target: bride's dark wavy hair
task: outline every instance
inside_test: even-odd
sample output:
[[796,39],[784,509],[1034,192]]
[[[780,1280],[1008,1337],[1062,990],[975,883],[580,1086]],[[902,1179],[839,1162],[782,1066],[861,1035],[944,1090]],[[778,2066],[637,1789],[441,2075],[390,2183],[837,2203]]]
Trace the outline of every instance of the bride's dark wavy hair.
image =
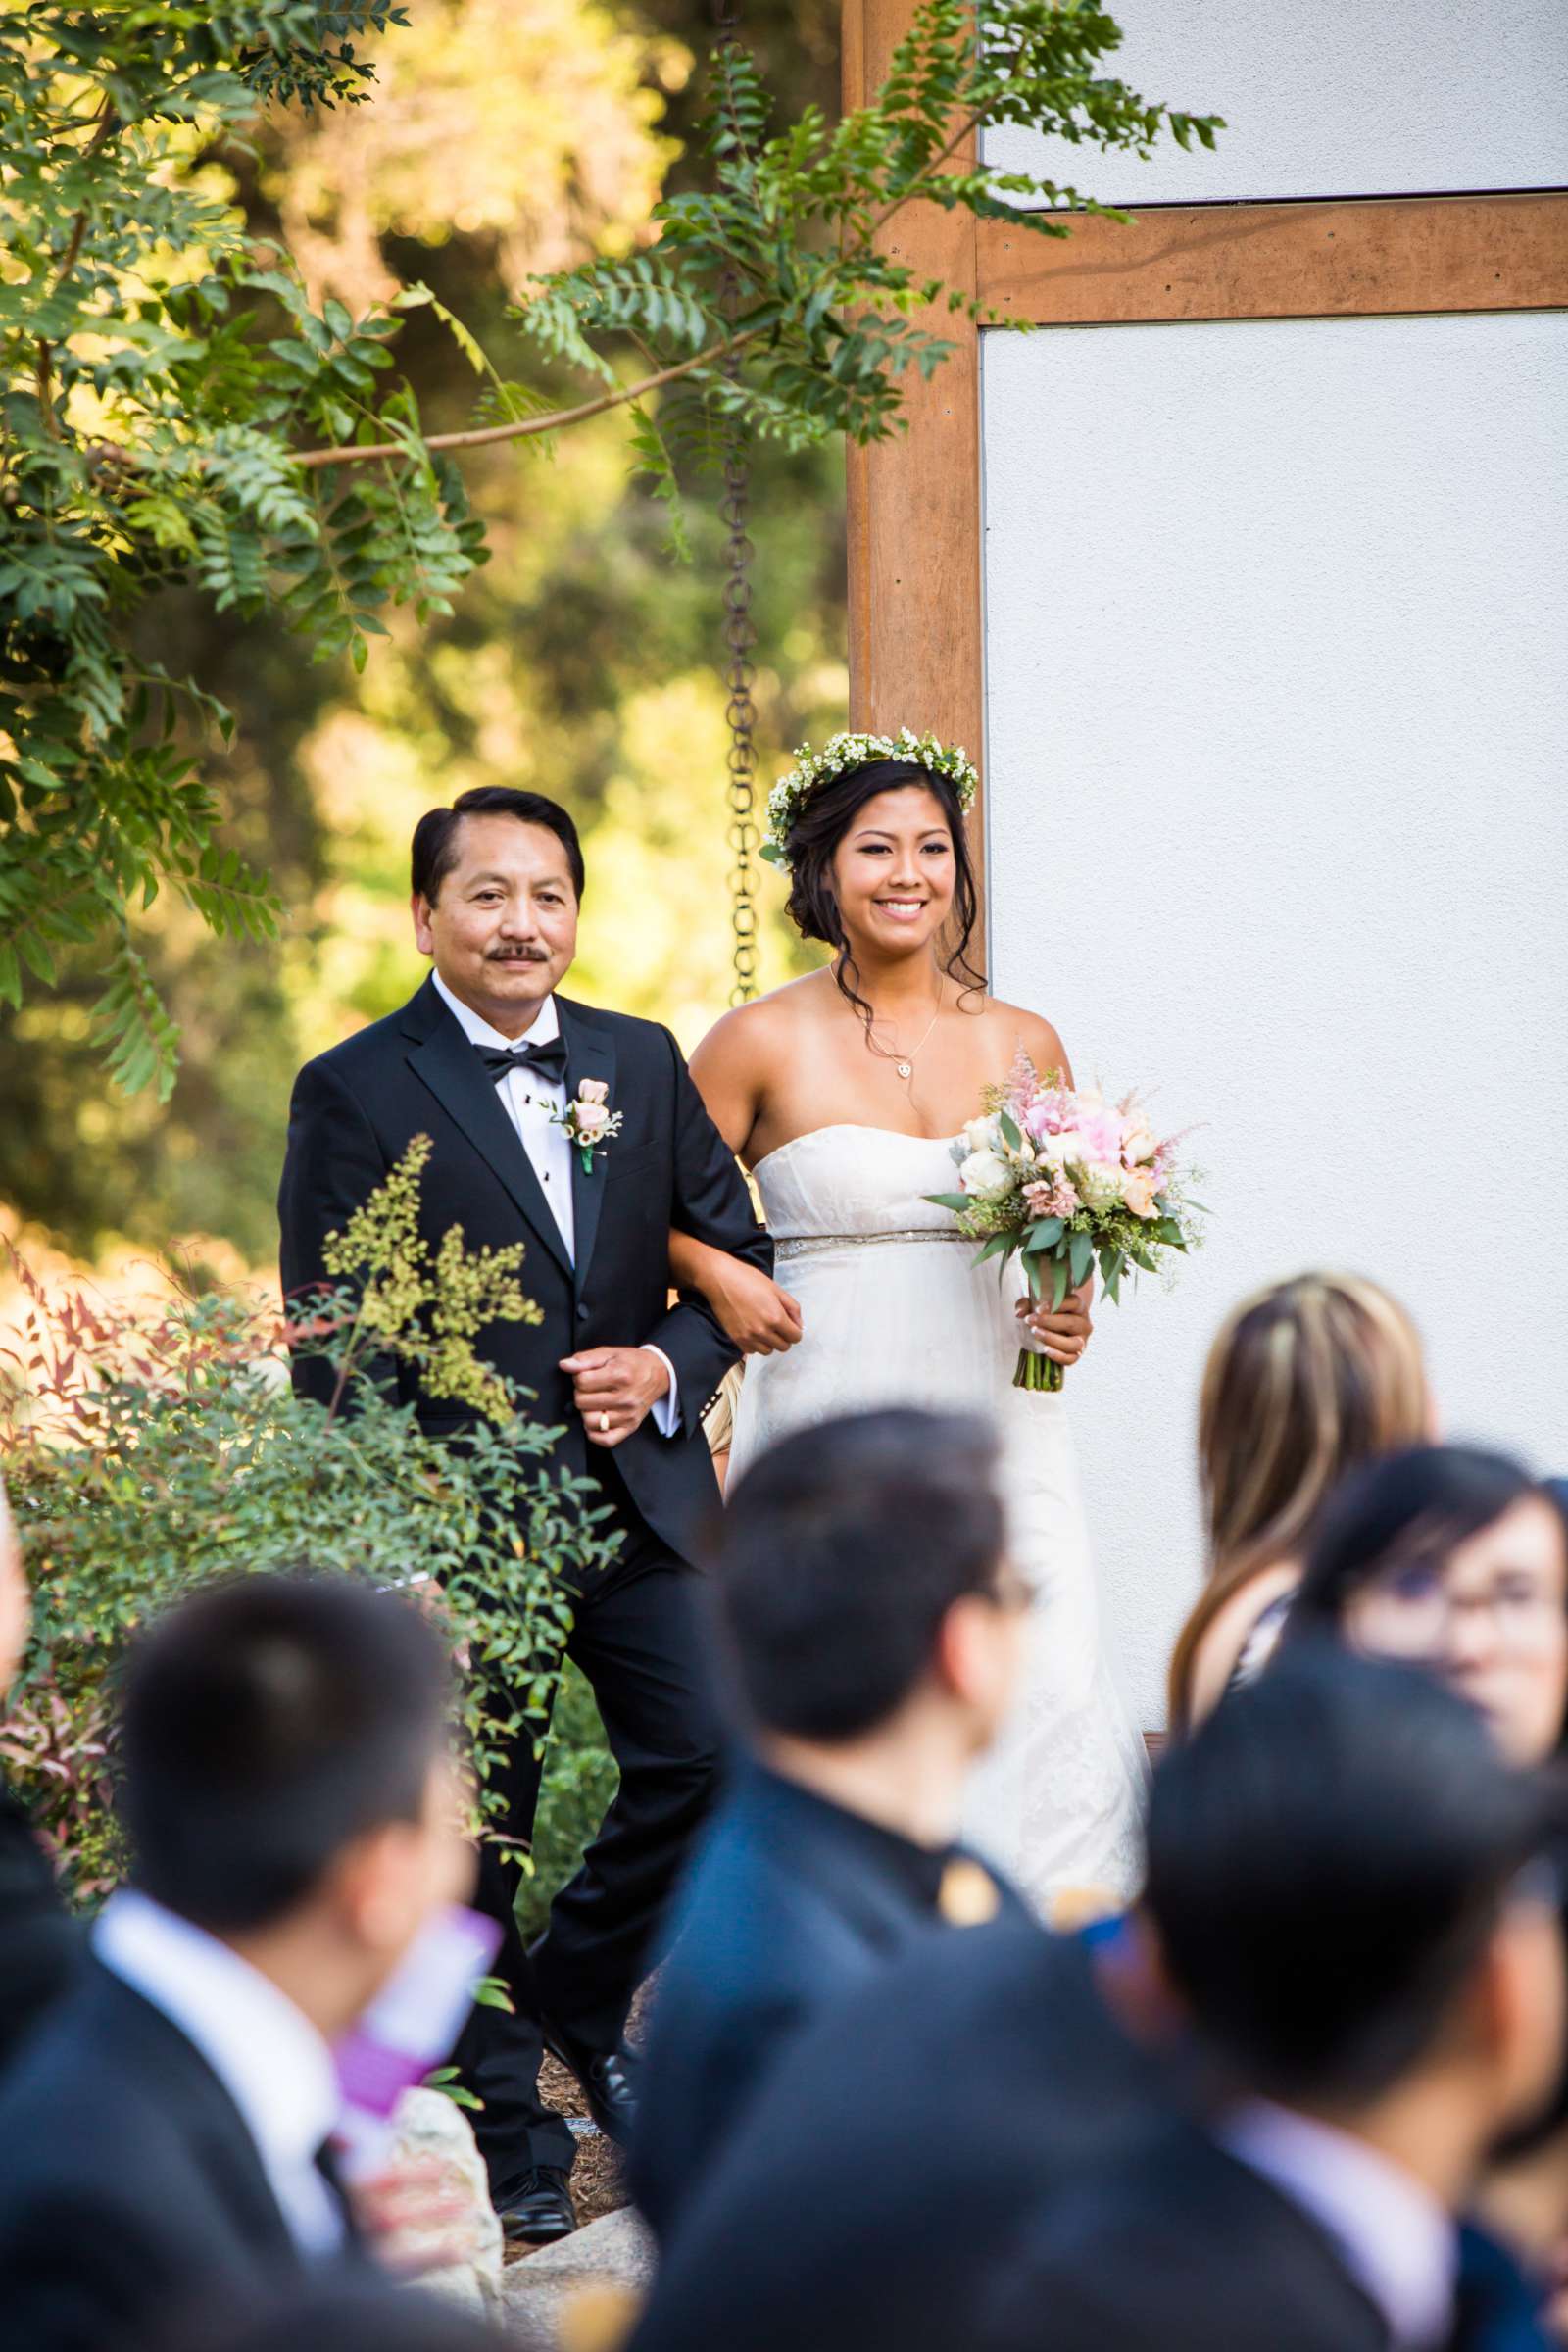
[[872,1007],[858,992],[858,972],[848,944],[832,881],[832,859],[860,808],[871,798],[887,790],[914,784],[930,790],[942,808],[955,845],[956,878],[951,921],[953,941],[944,967],[964,992],[985,990],[986,976],[969,955],[978,920],[978,895],[962,811],[952,780],[909,761],[884,758],[848,770],[812,791],[790,825],[785,844],[792,878],[787,910],[803,937],[821,941],[835,951],[834,974],[837,985],[870,1029]]

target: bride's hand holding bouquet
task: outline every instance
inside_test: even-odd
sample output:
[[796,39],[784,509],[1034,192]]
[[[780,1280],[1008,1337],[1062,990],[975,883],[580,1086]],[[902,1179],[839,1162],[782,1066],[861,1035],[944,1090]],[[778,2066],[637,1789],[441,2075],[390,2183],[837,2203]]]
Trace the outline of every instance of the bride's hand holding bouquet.
[[[981,1245],[975,1263],[1021,1257],[1032,1300],[1059,1309],[1069,1291],[1082,1287],[1098,1263],[1106,1291],[1116,1301],[1127,1266],[1156,1273],[1197,1241],[1200,1204],[1191,1200],[1176,1154],[1177,1138],[1157,1139],[1134,1095],[1112,1106],[1094,1091],[1070,1089],[1057,1072],[1039,1073],[1027,1055],[1020,1054],[1006,1086],[988,1091],[982,1111],[955,1146],[960,1191],[929,1196],[933,1202],[956,1211],[961,1231]],[[1037,1391],[1058,1391],[1064,1379],[1062,1365],[1025,1347],[1018,1359],[1013,1384]]]

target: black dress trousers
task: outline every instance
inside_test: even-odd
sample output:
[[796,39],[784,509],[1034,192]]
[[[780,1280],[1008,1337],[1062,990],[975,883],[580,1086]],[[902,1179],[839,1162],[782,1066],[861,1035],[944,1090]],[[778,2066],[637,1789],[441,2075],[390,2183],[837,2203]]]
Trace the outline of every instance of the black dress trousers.
[[[503,1940],[495,1967],[514,2005],[512,2013],[481,2005],[472,2011],[453,2056],[466,2083],[484,2104],[472,2121],[498,2205],[504,2205],[527,2170],[540,2164],[570,2168],[576,2143],[568,2125],[539,2100],[540,2013],[597,2055],[615,2050],[679,1868],[712,1795],[719,1745],[700,1574],[662,1544],[639,1517],[608,1453],[593,1464],[626,1533],[618,1556],[577,1600],[566,1650],[594,1691],[619,1776],[619,1788],[576,1875],[554,1900],[546,1934],[529,1953],[513,1909],[524,1876],[519,1862],[503,1860],[494,1842],[481,1844],[475,1906],[501,1924]],[[543,1762],[533,1753],[536,1732],[523,1731],[491,1780],[504,1793],[504,1828],[521,1844],[531,1837]]]

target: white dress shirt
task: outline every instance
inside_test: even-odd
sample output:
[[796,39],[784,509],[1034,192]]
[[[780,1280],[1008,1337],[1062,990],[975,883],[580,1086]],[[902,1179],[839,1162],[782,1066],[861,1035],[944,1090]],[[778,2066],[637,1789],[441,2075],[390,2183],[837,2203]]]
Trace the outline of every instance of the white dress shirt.
[[336,2124],[341,2102],[331,2053],[321,2034],[270,1980],[219,1939],[133,1889],[115,1892],[94,1925],[91,1945],[103,1965],[166,2015],[205,2058],[239,2111],[294,2241],[306,2256],[328,2255],[344,2242],[343,2211],[314,2160]]
[[[496,1093],[536,1173],[569,1259],[574,1263],[575,1225],[572,1187],[571,1144],[558,1118],[567,1102],[565,1083],[519,1065],[496,1082]],[[544,999],[524,1038],[507,1038],[453,993],[437,971],[432,971],[434,986],[472,1045],[509,1052],[523,1043],[540,1047],[554,1042],[561,1034],[559,1011],[553,994]],[[662,1436],[674,1436],[679,1426],[679,1400],[674,1367],[663,1350],[644,1343],[665,1367],[669,1388],[651,1407],[650,1416]]]
[[1329,2236],[1352,2278],[1383,2316],[1400,2352],[1416,2352],[1446,2340],[1451,2330],[1458,2260],[1457,2233],[1452,2219],[1431,2192],[1401,2168],[1353,2135],[1272,2103],[1256,2099],[1234,2110],[1214,2135],[1230,2155],[1272,2184]]

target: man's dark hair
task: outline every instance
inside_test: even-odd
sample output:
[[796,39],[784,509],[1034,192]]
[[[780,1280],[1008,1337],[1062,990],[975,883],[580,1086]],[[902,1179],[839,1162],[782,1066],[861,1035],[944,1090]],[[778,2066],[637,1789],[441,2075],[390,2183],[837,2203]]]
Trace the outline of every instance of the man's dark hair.
[[1004,1546],[1004,1519],[996,1485],[997,1447],[987,1425],[972,1416],[896,1408],[835,1420],[789,1435],[757,1461],[735,1486],[712,1546],[720,1641],[745,1711],[762,1729],[828,1741],[850,1739],[884,1721],[909,1695],[928,1666],[941,1620],[958,1597],[995,1592]]
[[471,815],[504,814],[553,832],[562,843],[576,897],[580,903],[584,895],[585,868],[578,833],[573,819],[564,807],[543,794],[500,785],[475,787],[461,793],[451,807],[430,809],[418,821],[413,835],[411,860],[411,891],[434,906],[443,881],[455,865],[459,852],[458,835],[463,818]]
[[1550,1829],[1544,1784],[1506,1766],[1472,1709],[1427,1675],[1358,1659],[1322,1644],[1302,1646],[1223,1703],[1190,1740],[1169,1751],[1155,1776],[1149,1812],[1146,1901],[1174,1985],[1190,2006],[1203,2042],[1253,2091],[1287,2100],[1369,2100],[1390,2087],[1438,2042],[1457,1991],[1486,1945],[1520,1869],[1544,1846]]
[[257,1575],[202,1592],[156,1624],[133,1648],[122,1691],[122,1814],[131,1843],[135,1884],[173,1911],[213,1931],[253,1929],[277,1920],[307,1895],[345,1845],[379,1825],[419,1817],[432,1765],[449,1736],[453,1685],[445,1648],[413,1602],[341,1578]]

